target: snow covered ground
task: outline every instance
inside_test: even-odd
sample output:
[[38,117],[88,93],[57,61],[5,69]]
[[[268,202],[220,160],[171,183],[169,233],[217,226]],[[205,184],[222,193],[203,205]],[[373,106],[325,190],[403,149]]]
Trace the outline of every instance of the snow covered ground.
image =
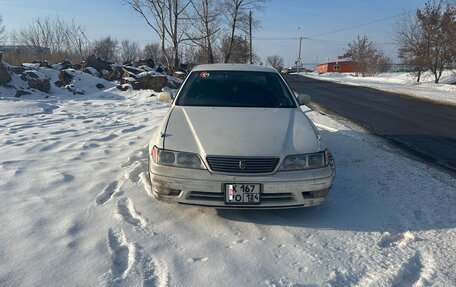
[[149,137],[168,109],[147,91],[121,91],[108,87],[103,91],[85,96],[54,95],[46,99],[38,95],[18,99],[0,95],[0,263],[0,286],[303,286],[450,286],[456,283],[456,178],[408,157],[376,137],[350,128],[314,111],[305,110],[318,126],[336,160],[337,178],[328,203],[323,206],[303,209],[274,211],[231,211],[172,205],[158,202],[147,195],[147,144]]
[[321,74],[315,73],[299,73],[309,77],[350,85],[369,87],[390,92],[397,93],[419,98],[441,102],[445,103],[456,104],[456,85],[450,83],[456,83],[456,76],[455,71],[445,71],[442,76],[439,84],[435,84],[433,75],[429,73],[424,73],[420,83],[416,83],[416,77],[408,73],[382,73],[374,77],[355,77],[349,74],[333,73],[325,73]]

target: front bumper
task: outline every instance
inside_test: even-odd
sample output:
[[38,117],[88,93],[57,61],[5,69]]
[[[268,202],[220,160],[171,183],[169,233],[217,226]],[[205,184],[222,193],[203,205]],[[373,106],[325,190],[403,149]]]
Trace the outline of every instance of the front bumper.
[[[175,203],[222,208],[239,209],[263,209],[305,207],[319,205],[326,202],[328,193],[333,183],[335,172],[334,160],[331,160],[331,164],[324,168],[311,170],[287,172],[277,172],[271,175],[229,175],[212,173],[207,170],[195,170],[157,165],[150,161],[149,170],[153,195],[159,200],[171,203]],[[262,184],[261,203],[257,205],[225,205],[223,185],[227,183],[257,183]]]

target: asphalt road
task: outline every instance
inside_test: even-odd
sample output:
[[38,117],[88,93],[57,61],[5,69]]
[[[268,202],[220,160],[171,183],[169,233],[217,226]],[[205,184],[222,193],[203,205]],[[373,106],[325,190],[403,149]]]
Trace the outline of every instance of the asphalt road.
[[330,82],[317,80],[297,75],[285,75],[285,79],[296,92],[305,93],[311,96],[312,101],[326,109],[336,113],[365,127],[374,133],[392,140],[402,146],[423,158],[456,171],[456,106],[446,105],[402,96],[367,88],[337,84]]

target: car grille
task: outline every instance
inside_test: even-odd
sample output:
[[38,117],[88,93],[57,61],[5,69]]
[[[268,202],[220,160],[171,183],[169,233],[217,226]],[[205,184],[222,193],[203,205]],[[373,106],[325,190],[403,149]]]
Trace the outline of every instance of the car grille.
[[222,202],[224,201],[224,197],[223,193],[215,193],[207,192],[195,191],[191,191],[188,195],[188,197],[187,198],[191,200],[197,200],[216,201]]
[[270,173],[274,171],[280,158],[251,157],[225,157],[211,156],[206,158],[209,165],[212,170],[217,172],[234,173],[247,173],[251,174],[258,173]]
[[[192,191],[187,194],[187,199],[192,200],[199,200],[224,203],[224,194],[220,192],[215,193],[211,192]],[[294,197],[292,193],[261,193],[261,203],[285,203],[294,201]]]
[[264,202],[268,202],[293,201],[294,199],[293,194],[291,193],[264,193],[262,194],[261,195],[261,201]]

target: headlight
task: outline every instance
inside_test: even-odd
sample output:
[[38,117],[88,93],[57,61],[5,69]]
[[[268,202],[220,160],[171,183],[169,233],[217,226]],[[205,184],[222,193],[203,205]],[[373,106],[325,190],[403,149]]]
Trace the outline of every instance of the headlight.
[[328,150],[326,150],[321,152],[309,154],[305,154],[291,155],[287,156],[283,161],[278,171],[288,171],[301,170],[321,168],[327,166],[329,163],[329,154]]
[[161,165],[180,167],[188,168],[201,169],[205,169],[204,165],[201,160],[198,154],[185,152],[172,151],[168,150],[160,149],[154,146],[151,152],[152,158],[155,163]]

